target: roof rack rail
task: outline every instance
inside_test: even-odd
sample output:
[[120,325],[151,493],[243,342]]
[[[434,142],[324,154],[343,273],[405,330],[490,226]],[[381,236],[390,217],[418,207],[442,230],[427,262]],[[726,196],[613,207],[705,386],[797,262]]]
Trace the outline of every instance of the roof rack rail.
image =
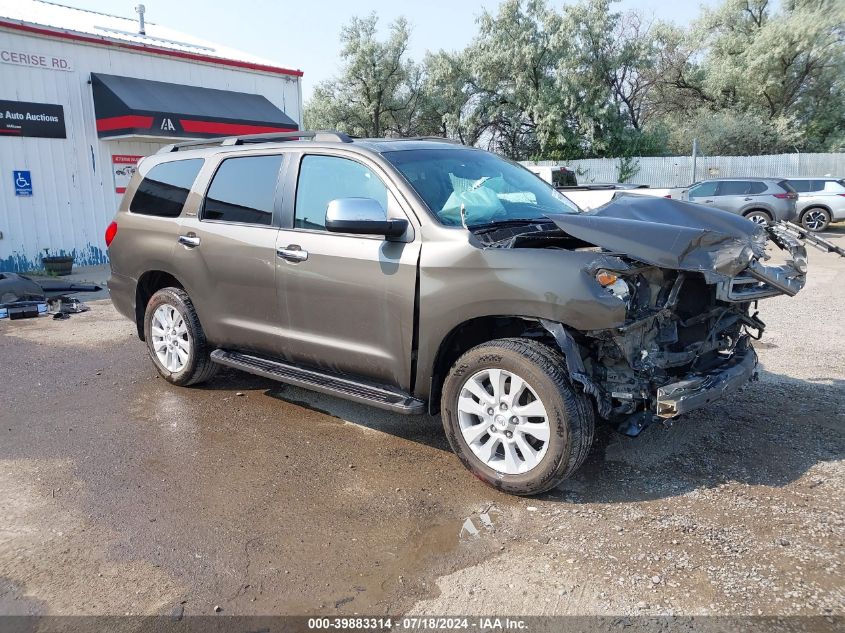
[[185,149],[190,149],[207,146],[232,146],[259,143],[271,143],[303,140],[307,139],[318,142],[334,142],[351,143],[354,139],[343,133],[330,130],[308,131],[275,132],[249,135],[222,137],[189,141],[168,145],[161,148],[157,153],[164,154],[179,151]]
[[464,144],[459,140],[446,137],[428,135],[426,136],[404,137],[393,139],[388,140],[398,140],[421,141],[428,141],[441,142],[460,145]]

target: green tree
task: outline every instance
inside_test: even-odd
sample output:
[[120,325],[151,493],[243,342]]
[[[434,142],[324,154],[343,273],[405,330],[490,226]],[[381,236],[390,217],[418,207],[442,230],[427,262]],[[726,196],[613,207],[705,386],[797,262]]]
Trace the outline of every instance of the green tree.
[[559,89],[555,81],[554,70],[561,56],[559,32],[561,28],[561,17],[548,7],[545,0],[504,0],[495,15],[485,11],[479,19],[479,34],[464,53],[468,76],[472,127],[479,135],[478,141],[513,158],[522,159],[535,155],[554,133],[563,115]]
[[546,156],[565,159],[586,156],[630,156],[660,153],[664,147],[661,135],[645,129],[650,113],[646,107],[653,82],[651,71],[655,41],[651,25],[635,12],[622,13],[613,10],[613,0],[586,0],[563,7],[561,27],[558,37],[561,54],[555,70],[558,90],[566,118],[560,122],[556,141],[544,147]]
[[478,20],[478,33],[464,50],[429,52],[420,65],[407,57],[409,29],[404,18],[392,23],[384,40],[377,38],[378,17],[354,18],[341,32],[343,69],[338,77],[320,84],[305,109],[306,126],[335,128],[360,136],[442,135],[497,151],[515,159],[573,159],[595,156],[616,156],[625,175],[632,175],[636,156],[688,152],[693,138],[699,138],[703,152],[736,154],[838,149],[845,144],[845,5],[842,0],[783,0],[776,11],[767,0],[725,0],[716,8],[708,9],[688,28],[644,20],[637,12],[620,12],[614,0],[578,0],[555,11],[546,0],[504,0],[494,12],[484,12]]
[[388,38],[384,42],[377,39],[378,17],[373,13],[364,18],[355,17],[341,31],[341,54],[344,64],[340,76],[320,83],[305,108],[304,119],[306,127],[337,129],[358,136],[375,136],[409,133],[414,126],[414,114],[420,101],[422,81],[421,72],[412,61],[407,59],[407,50],[410,33],[406,19],[400,18],[390,25]]
[[838,0],[788,0],[776,14],[767,0],[727,0],[717,8],[708,11],[687,31],[665,26],[660,28],[653,77],[655,85],[649,107],[658,117],[662,115],[671,131],[671,148],[677,148],[681,131],[687,129],[693,134],[699,134],[703,145],[738,154],[800,149],[821,150],[838,143],[845,129],[845,46],[845,4]]

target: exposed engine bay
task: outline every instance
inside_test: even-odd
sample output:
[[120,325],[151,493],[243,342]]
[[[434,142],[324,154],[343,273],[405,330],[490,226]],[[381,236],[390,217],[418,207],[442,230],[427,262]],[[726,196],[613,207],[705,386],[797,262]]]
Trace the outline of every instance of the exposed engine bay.
[[[573,330],[554,323],[542,322],[565,355],[570,375],[595,399],[599,416],[618,423],[621,431],[634,436],[651,421],[671,418],[712,402],[755,378],[757,358],[750,341],[761,337],[766,326],[758,316],[757,300],[782,294],[795,295],[805,284],[807,268],[806,252],[800,236],[788,225],[758,226],[737,216],[682,202],[621,196],[590,213],[549,217],[549,221],[485,232],[476,237],[488,248],[542,248],[596,251],[600,256],[582,272],[595,280],[596,293],[610,293],[625,305],[625,324],[611,329]],[[770,244],[780,251],[784,264],[768,265]]]

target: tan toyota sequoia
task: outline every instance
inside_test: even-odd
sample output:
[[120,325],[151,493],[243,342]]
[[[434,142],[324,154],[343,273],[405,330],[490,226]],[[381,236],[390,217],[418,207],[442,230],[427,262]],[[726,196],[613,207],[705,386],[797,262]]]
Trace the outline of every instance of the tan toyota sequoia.
[[[197,141],[169,146],[141,161],[106,237],[112,270],[109,288],[115,308],[134,322],[158,372],[173,385],[188,386],[210,380],[220,364],[403,414],[440,414],[450,445],[466,467],[487,483],[512,494],[536,494],[550,489],[574,472],[588,455],[597,421],[607,421],[632,437],[652,421],[676,417],[733,393],[754,376],[757,360],[749,339],[759,337],[765,326],[752,308],[760,298],[797,293],[805,283],[806,255],[800,236],[781,225],[760,226],[730,213],[670,199],[620,195],[596,210],[581,213],[566,197],[522,167],[493,154],[440,139],[354,139],[337,132],[300,132]],[[785,254],[786,265],[765,265],[767,244]]]

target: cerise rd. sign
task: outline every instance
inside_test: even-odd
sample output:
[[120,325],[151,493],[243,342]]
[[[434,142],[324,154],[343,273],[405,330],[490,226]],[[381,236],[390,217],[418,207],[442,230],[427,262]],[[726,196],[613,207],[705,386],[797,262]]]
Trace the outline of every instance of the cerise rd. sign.
[[69,59],[58,56],[0,48],[0,62],[17,65],[63,71],[72,71],[73,69]]

